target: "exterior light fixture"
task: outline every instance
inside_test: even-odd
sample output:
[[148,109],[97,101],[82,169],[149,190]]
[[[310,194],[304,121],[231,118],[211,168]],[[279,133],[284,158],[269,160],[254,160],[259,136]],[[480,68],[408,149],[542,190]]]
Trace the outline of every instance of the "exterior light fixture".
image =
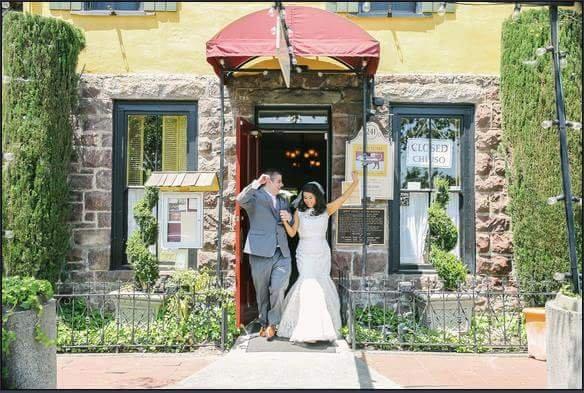
[[537,48],[535,51],[536,56],[542,56],[546,54],[548,52],[553,50],[553,46],[547,46],[549,47],[545,47]]
[[12,230],[5,230],[4,233],[4,238],[7,239],[12,239],[14,238],[14,234]]
[[14,154],[10,152],[5,152],[7,153],[3,153],[3,157],[4,161],[9,162],[13,161],[14,159]]
[[253,137],[258,137],[259,135],[259,131],[255,130],[251,130],[253,131],[250,131],[250,135],[255,136]]
[[571,121],[567,121],[566,124],[566,126],[573,129],[578,130],[582,129],[582,124],[579,122]]
[[371,8],[371,3],[369,2],[363,2],[362,7],[362,11],[366,13],[370,12]]
[[522,64],[529,66],[533,66],[537,65],[537,60],[525,60],[521,62],[524,63]]
[[521,11],[521,6],[519,2],[515,3],[515,4],[512,16],[512,18],[515,22],[516,21],[519,19]]
[[319,71],[317,74],[319,77],[323,77],[323,73]]
[[553,205],[560,201],[564,200],[564,195],[559,195],[557,196],[553,196],[547,199],[547,204],[549,205]]
[[446,12],[446,2],[441,2],[439,8],[437,12],[439,16],[444,16]]
[[541,126],[542,128],[547,129],[551,128],[553,125],[557,125],[558,123],[558,121],[556,120],[544,120],[543,122],[542,120]]

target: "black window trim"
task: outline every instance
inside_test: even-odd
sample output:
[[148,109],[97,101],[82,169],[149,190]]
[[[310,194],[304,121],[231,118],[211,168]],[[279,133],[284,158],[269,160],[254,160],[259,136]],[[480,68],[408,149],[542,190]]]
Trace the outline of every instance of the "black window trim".
[[384,10],[378,10],[366,12],[362,11],[362,4],[365,2],[359,2],[358,7],[358,12],[355,14],[360,17],[429,17],[432,15],[428,15],[422,12],[422,1],[416,1],[415,12],[401,11],[395,11],[391,9],[392,3],[388,4],[388,8]]
[[[127,156],[125,152],[127,143],[127,115],[134,114],[187,114],[187,157],[187,170],[197,170],[198,164],[198,101],[182,101],[138,100],[134,101],[122,100],[114,100],[113,123],[113,133],[112,154],[113,158],[112,169],[112,193],[110,270],[126,270],[130,268],[125,251],[125,243],[127,235],[127,201],[125,197]],[[196,250],[189,250],[189,266],[196,264]]]
[[462,121],[460,144],[461,148],[460,155],[461,168],[460,169],[462,186],[460,192],[462,200],[460,218],[461,228],[460,235],[461,259],[467,266],[471,273],[475,272],[476,266],[475,230],[476,226],[475,219],[474,173],[475,165],[474,124],[474,104],[416,104],[390,103],[391,131],[394,142],[394,199],[388,202],[390,213],[390,228],[389,273],[412,273],[417,274],[427,272],[434,272],[433,266],[429,265],[400,264],[400,205],[401,179],[400,175],[401,167],[399,139],[401,116],[427,116],[431,117],[444,116],[462,116]]

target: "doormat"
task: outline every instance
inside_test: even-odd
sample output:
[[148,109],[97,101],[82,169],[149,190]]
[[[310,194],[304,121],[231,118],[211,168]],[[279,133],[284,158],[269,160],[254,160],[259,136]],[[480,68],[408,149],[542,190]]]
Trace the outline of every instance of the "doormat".
[[326,342],[317,342],[313,344],[309,343],[291,343],[288,338],[275,337],[273,341],[269,342],[266,338],[257,336],[249,340],[246,352],[308,352],[331,353],[336,353],[336,343]]

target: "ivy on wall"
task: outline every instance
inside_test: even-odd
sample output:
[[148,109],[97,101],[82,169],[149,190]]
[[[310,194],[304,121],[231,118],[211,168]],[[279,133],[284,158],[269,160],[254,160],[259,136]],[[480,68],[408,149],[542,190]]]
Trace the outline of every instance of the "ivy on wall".
[[78,57],[86,42],[80,30],[61,20],[16,12],[8,12],[3,19],[3,88],[2,145],[3,152],[13,153],[13,161],[3,165],[3,229],[12,231],[13,238],[3,242],[3,275],[35,276],[56,283],[69,248],[70,232],[67,222],[70,214],[67,176],[73,151],[72,144],[73,135],[72,112],[76,107],[78,98],[78,76],[76,72]]
[[[523,12],[517,21],[507,20],[503,26],[502,35],[501,90],[504,144],[509,154],[508,168],[510,205],[509,210],[511,218],[514,246],[514,264],[521,288],[526,291],[556,290],[559,284],[553,281],[554,272],[569,272],[567,230],[563,202],[552,205],[545,203],[549,197],[562,194],[562,187],[558,127],[546,129],[541,127],[542,120],[556,120],[555,94],[551,54],[536,58],[535,50],[540,47],[547,47],[550,42],[549,10],[543,8]],[[582,25],[581,14],[566,10],[560,10],[560,49],[567,53],[567,65],[563,68],[562,73],[567,119],[582,122]],[[577,196],[582,196],[582,130],[568,129],[569,158],[573,193]],[[574,209],[576,224],[577,250],[581,272],[582,246],[582,207],[577,205]]]

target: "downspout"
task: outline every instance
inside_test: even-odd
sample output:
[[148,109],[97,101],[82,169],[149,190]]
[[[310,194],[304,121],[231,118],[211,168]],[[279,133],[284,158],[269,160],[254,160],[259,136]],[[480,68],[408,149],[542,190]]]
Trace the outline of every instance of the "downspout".
[[216,242],[217,252],[216,277],[218,283],[222,286],[223,284],[223,280],[221,268],[222,254],[222,229],[223,207],[224,195],[223,197],[224,185],[224,162],[225,148],[224,144],[225,136],[225,124],[224,91],[224,83],[225,71],[221,69],[220,80],[220,156],[219,178],[218,180],[219,186],[219,194],[217,204],[218,213],[217,234],[217,238]]
[[362,112],[362,125],[363,133],[362,150],[363,182],[362,203],[363,223],[362,228],[363,234],[362,255],[361,278],[362,282],[364,282],[367,262],[367,246],[368,242],[367,231],[367,168],[368,164],[367,145],[367,88],[368,78],[366,72],[367,61],[363,61],[362,82],[363,93]]

